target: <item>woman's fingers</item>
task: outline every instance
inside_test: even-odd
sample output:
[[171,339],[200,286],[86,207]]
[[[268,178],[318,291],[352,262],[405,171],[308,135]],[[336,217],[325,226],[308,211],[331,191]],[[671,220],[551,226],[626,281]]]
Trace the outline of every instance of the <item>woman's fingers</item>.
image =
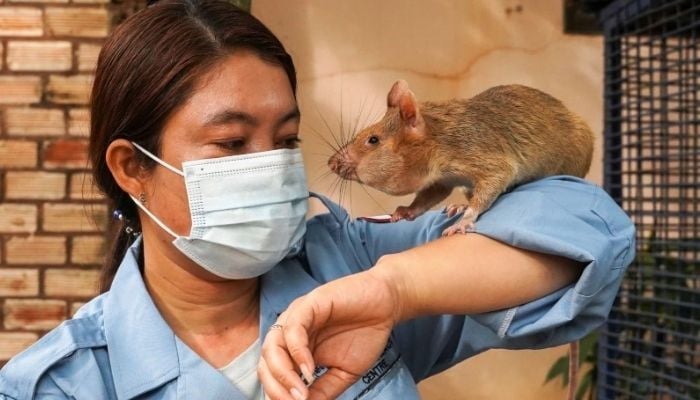
[[[377,280],[370,276],[358,274],[356,276],[343,278],[317,288],[292,302],[268,334],[263,345],[263,357],[270,380],[291,394],[294,388],[294,395],[316,399],[334,399],[349,387],[376,361],[385,345],[393,323],[392,314],[395,309],[390,302],[375,302],[384,306],[367,307],[368,300],[378,296],[379,301],[386,297],[385,287],[377,284]],[[315,361],[330,369],[314,383],[312,374],[316,365]],[[301,371],[309,387],[304,386],[296,371]]]
[[[304,399],[307,397],[308,393],[306,386],[300,377],[290,356],[286,347],[285,342],[284,328],[276,324],[276,329],[271,329],[268,333],[261,350],[261,359],[259,369],[259,376],[264,387],[268,385],[273,388],[282,387],[286,394],[295,400]],[[260,373],[264,373],[265,379]],[[269,396],[274,399],[275,397]]]
[[[304,319],[309,319],[313,320],[313,315],[309,315],[310,310],[303,310],[304,305],[299,302],[295,302],[287,311],[281,315],[280,320],[285,321],[284,327],[282,331],[284,338],[284,346],[294,362],[298,367],[307,383],[310,384],[314,381],[313,373],[315,366],[312,354],[309,348],[308,323]],[[291,315],[290,310],[294,312]]]
[[273,377],[273,376],[265,361],[264,357],[261,358],[258,364],[257,373],[264,390],[266,399],[275,400],[300,400],[304,398],[303,395],[295,398],[293,394]]

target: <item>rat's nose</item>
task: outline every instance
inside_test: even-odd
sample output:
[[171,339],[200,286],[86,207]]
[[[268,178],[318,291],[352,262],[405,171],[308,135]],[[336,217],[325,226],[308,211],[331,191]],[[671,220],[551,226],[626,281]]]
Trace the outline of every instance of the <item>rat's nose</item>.
[[339,159],[338,154],[335,154],[329,158],[328,163],[327,163],[329,167],[334,173],[339,174],[339,171],[341,163]]
[[331,170],[342,178],[347,179],[351,179],[355,174],[355,165],[348,159],[348,155],[342,151],[340,151],[332,156],[328,161],[328,165]]

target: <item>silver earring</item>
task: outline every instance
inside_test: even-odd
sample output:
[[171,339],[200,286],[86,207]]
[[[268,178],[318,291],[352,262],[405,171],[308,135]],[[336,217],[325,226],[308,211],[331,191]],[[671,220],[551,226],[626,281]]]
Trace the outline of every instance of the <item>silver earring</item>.
[[139,200],[144,207],[147,207],[147,203],[146,196],[145,192],[141,192],[139,196]]

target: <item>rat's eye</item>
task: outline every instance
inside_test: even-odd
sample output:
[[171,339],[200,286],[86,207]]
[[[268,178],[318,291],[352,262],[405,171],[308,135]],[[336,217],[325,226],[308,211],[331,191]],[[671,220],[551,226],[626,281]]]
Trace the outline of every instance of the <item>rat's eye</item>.
[[370,144],[375,144],[379,143],[379,138],[375,136],[370,136],[367,142]]

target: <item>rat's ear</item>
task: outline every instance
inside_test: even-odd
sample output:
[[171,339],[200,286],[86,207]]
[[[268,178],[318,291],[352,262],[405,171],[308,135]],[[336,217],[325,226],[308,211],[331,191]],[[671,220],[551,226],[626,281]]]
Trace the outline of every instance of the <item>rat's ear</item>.
[[399,107],[400,99],[406,92],[410,92],[407,82],[403,80],[397,80],[393,85],[388,95],[387,100],[387,104],[388,108]]
[[407,81],[399,80],[392,87],[387,98],[387,106],[390,108],[399,107],[401,119],[413,127],[417,127],[419,116],[418,104],[412,91],[408,87]]
[[399,107],[401,118],[404,122],[408,124],[412,127],[416,127],[418,125],[419,115],[418,105],[414,96],[412,92],[408,91],[400,100]]

